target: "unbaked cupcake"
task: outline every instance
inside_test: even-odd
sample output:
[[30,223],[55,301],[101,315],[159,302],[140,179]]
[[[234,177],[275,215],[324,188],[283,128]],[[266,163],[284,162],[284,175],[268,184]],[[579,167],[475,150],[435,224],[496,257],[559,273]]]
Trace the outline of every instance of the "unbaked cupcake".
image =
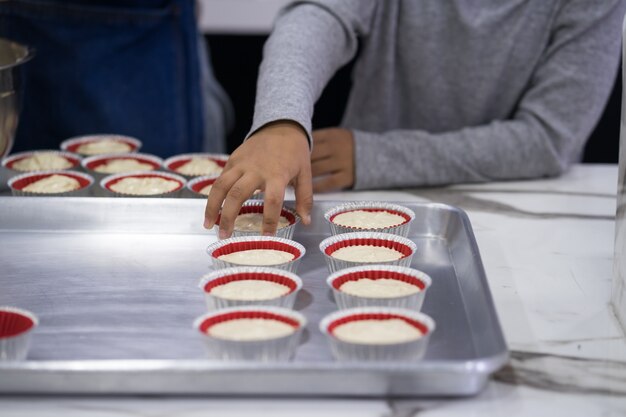
[[406,237],[408,235],[411,223],[415,217],[415,213],[408,208],[400,205],[382,202],[349,202],[337,206],[326,211],[324,217],[329,224],[333,235],[345,233],[364,231],[370,231],[395,234]]
[[280,269],[257,267],[240,267],[222,269],[208,274],[201,278],[199,285],[205,295],[205,299],[209,310],[247,305],[259,305],[292,308],[298,293],[302,287],[302,281],[297,275]]
[[13,177],[7,182],[14,196],[89,196],[94,179],[89,175],[84,173],[72,171],[43,171],[24,174]]
[[142,144],[138,139],[128,136],[112,134],[94,134],[92,135],[87,135],[74,137],[66,140],[61,143],[61,149],[65,151],[71,152],[86,156],[105,154],[131,153],[136,152],[141,148]]
[[409,266],[417,248],[414,242],[404,237],[387,233],[357,232],[336,235],[323,240],[319,247],[324,256],[331,273],[344,268],[372,264],[382,264],[402,266]]
[[343,361],[410,361],[420,359],[424,356],[431,335],[435,328],[435,322],[427,315],[411,310],[395,308],[375,307],[366,307],[343,310],[329,314],[320,321],[320,331],[326,336],[333,354],[336,359]]
[[82,168],[96,179],[100,180],[106,176],[114,174],[118,174],[134,172],[146,172],[159,170],[163,163],[162,159],[153,155],[137,153],[132,153],[128,154],[113,154],[97,155],[85,158],[81,162]]
[[100,183],[101,189],[105,191],[108,195],[122,197],[177,197],[185,185],[186,181],[183,177],[165,172],[151,171],[153,172],[135,172],[131,173],[110,175],[102,179]]
[[276,307],[249,306],[222,309],[199,317],[194,323],[194,327],[202,334],[209,354],[212,358],[224,360],[248,360],[264,362],[282,361],[291,359],[294,355],[300,342],[301,336],[306,324],[306,320],[302,314],[287,309]]
[[221,173],[230,155],[222,154],[200,153],[190,153],[174,156],[169,158],[164,161],[164,165],[166,169],[176,174],[184,176],[188,178],[200,176],[216,176]]
[[404,308],[419,311],[423,303],[426,292],[432,282],[431,278],[423,272],[415,269],[403,267],[386,265],[369,265],[343,269],[332,274],[328,277],[327,282],[333,293],[334,299],[340,309],[374,306]]
[[6,169],[11,170],[15,174],[31,172],[58,170],[66,170],[74,168],[80,165],[81,159],[78,155],[68,152],[52,150],[40,150],[36,151],[21,152],[11,155],[2,160],[2,166]]
[[[262,234],[264,202],[259,200],[249,200],[243,204],[235,221],[232,236],[236,237],[241,236],[256,236]],[[282,207],[275,236],[288,239],[292,238],[296,226],[299,222],[300,218],[295,211],[286,207]],[[220,217],[218,216],[215,227],[219,228]]]
[[11,361],[26,359],[30,342],[30,336],[32,332],[38,325],[38,318],[32,313],[22,309],[4,306],[0,308],[0,361]]
[[206,199],[210,192],[212,187],[218,176],[214,175],[212,176],[202,176],[191,179],[187,182],[187,195],[191,197],[198,198],[202,198]]
[[210,257],[214,268],[219,269],[244,266],[266,266],[286,270],[295,273],[300,262],[305,253],[305,248],[300,244],[292,240],[268,236],[252,236],[248,237],[235,237],[218,241],[212,244],[206,249]]

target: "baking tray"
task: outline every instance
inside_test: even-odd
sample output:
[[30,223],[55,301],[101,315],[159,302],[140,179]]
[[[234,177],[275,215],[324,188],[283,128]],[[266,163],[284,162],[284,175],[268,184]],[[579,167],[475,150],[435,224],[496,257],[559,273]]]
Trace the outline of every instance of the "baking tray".
[[10,305],[31,310],[40,317],[40,325],[34,333],[27,361],[0,364],[0,393],[92,394],[180,394],[322,396],[457,396],[478,394],[491,374],[506,362],[508,354],[470,223],[464,211],[447,205],[401,203],[417,212],[409,237],[419,246],[412,266],[428,273],[434,279],[422,309],[438,323],[425,357],[422,361],[348,364],[335,361],[317,325],[321,317],[336,308],[324,281],[329,274],[317,244],[330,233],[322,213],[339,202],[317,202],[312,213],[313,224],[309,227],[300,226],[293,237],[308,249],[298,271],[305,284],[295,305],[310,321],[294,361],[274,364],[212,361],[206,358],[203,342],[192,326],[193,319],[205,312],[204,296],[196,283],[211,267],[205,248],[217,238],[201,227],[205,201],[191,199],[0,197],[0,305]]

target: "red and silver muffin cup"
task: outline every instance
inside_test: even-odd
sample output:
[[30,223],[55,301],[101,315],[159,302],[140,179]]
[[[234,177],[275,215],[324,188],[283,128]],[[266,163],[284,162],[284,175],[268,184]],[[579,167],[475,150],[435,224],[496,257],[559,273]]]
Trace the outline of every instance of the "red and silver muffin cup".
[[[348,268],[340,270],[330,275],[327,279],[327,283],[333,293],[334,298],[339,308],[344,309],[360,307],[370,307],[374,306],[385,307],[402,308],[419,311],[424,301],[426,293],[432,282],[431,278],[424,272],[411,268],[389,265],[369,265]],[[411,294],[392,297],[367,297],[351,294],[341,290],[342,285],[350,281],[358,281],[362,279],[376,280],[383,279],[396,280],[414,286],[418,291]]]
[[[289,223],[287,226],[277,229],[275,236],[280,238],[291,239],[294,233],[296,225],[300,222],[300,218],[295,211],[287,207],[282,207],[280,214],[280,216],[285,218]],[[247,200],[241,207],[238,215],[253,213],[263,215],[264,203],[262,200]],[[251,231],[239,230],[235,227],[232,233],[232,237],[253,236],[257,236],[261,235],[261,230]],[[219,229],[220,216],[218,216],[215,227]]]
[[[90,196],[94,180],[90,175],[80,172],[65,170],[57,171],[42,171],[23,174],[15,176],[7,182],[14,196],[36,196],[49,197],[64,196],[62,197]],[[59,175],[69,177],[79,182],[79,188],[77,189],[65,192],[48,193],[30,192],[24,190],[27,186],[53,175]]]
[[[125,172],[108,173],[97,171],[96,169],[112,161],[119,160],[134,160],[151,166],[151,169],[140,172],[148,172],[157,171],[162,167],[163,161],[161,158],[154,155],[138,153],[129,153],[121,154],[110,154],[96,155],[84,158],[81,162],[81,167],[98,181],[109,175],[127,173]],[[135,169],[128,172],[137,172]]]
[[[273,306],[292,309],[298,294],[302,287],[302,280],[296,275],[290,272],[274,268],[252,267],[238,267],[218,270],[203,276],[199,283],[199,287],[203,290],[207,306],[209,310],[214,310],[226,308],[253,305]],[[258,295],[252,298],[245,299],[241,298],[225,298],[215,294],[213,290],[217,287],[234,282],[239,282],[244,283],[247,281],[265,281],[282,285],[288,289],[288,293],[275,297],[262,297]]]
[[219,174],[211,175],[196,177],[188,181],[186,186],[187,192],[186,191],[187,196],[194,198],[201,198],[205,199],[208,197],[208,193],[202,193],[201,190],[208,186],[212,186],[219,176]]
[[[207,247],[207,252],[211,258],[212,264],[215,269],[220,269],[233,267],[252,266],[259,266],[270,267],[288,271],[294,273],[296,272],[300,262],[306,251],[304,246],[292,240],[268,236],[252,236],[250,237],[236,237],[217,241]],[[233,263],[219,258],[220,256],[242,251],[253,250],[275,250],[289,253],[293,255],[293,259],[284,263],[268,265],[246,265]]]
[[[435,329],[435,323],[432,318],[422,313],[405,309],[378,307],[364,307],[337,311],[326,316],[322,319],[319,326],[320,330],[327,338],[334,357],[341,361],[409,361],[421,359],[425,355],[431,334]],[[366,320],[389,320],[391,319],[400,319],[419,330],[423,335],[415,340],[397,343],[356,343],[343,341],[334,334],[336,328],[341,325],[352,322]]]
[[[225,154],[199,153],[189,153],[173,156],[166,159],[163,164],[166,169],[171,172],[185,177],[189,179],[201,176],[219,176],[229,157],[229,155]],[[207,159],[216,163],[220,168],[214,172],[199,172],[190,174],[186,174],[179,171],[183,166],[188,163],[194,158],[199,159]]]
[[[416,244],[408,238],[388,233],[364,232],[355,232],[336,235],[325,239],[319,245],[320,250],[324,256],[329,269],[331,273],[335,272],[342,269],[356,266],[378,264],[402,266],[410,266],[413,257],[416,252],[417,248]],[[367,262],[359,260],[350,261],[340,259],[333,257],[333,253],[339,249],[352,246],[364,246],[381,247],[398,251],[402,255],[399,259],[388,261]]]
[[[348,202],[332,208],[326,211],[324,215],[325,219],[329,224],[332,234],[335,235],[345,233],[371,231],[371,232],[390,233],[405,237],[408,235],[411,224],[415,217],[415,213],[410,209],[401,205],[382,202]],[[403,218],[403,222],[397,225],[379,228],[373,227],[353,227],[341,225],[334,222],[334,219],[340,214],[352,212],[357,210],[375,213],[377,212],[394,214]]]
[[[150,171],[146,172],[140,171],[121,174],[115,174],[104,177],[100,182],[100,187],[105,196],[114,197],[134,197],[165,198],[174,198],[179,196],[186,183],[185,178],[177,175],[166,172]],[[177,187],[173,190],[156,194],[131,194],[116,192],[110,187],[126,178],[160,178],[178,183]]]
[[[195,320],[194,326],[202,335],[210,357],[215,359],[239,361],[255,361],[264,362],[287,361],[293,357],[300,343],[302,333],[306,326],[306,319],[302,314],[285,308],[261,306],[245,306],[222,309],[203,315]],[[255,319],[276,320],[293,327],[293,332],[285,336],[253,340],[231,340],[215,337],[210,334],[211,327],[217,324],[239,319]]]
[[38,326],[38,318],[32,313],[22,309],[11,307],[0,307],[0,361],[11,361],[22,360],[27,357],[30,341],[31,332]]
[[[55,170],[70,170],[80,167],[81,158],[79,155],[68,152],[56,150],[36,150],[16,153],[3,158],[1,162],[0,175],[0,189],[8,187],[8,180],[15,176],[27,173]],[[38,154],[53,154],[61,157],[68,161],[72,166],[61,169],[24,170],[19,170],[14,167],[15,164],[23,160],[37,155]]]
[[[85,135],[69,138],[63,141],[60,146],[62,150],[87,156],[91,156],[96,154],[86,154],[79,151],[79,148],[83,145],[105,140],[110,140],[127,144],[129,149],[127,152],[114,152],[117,153],[131,153],[138,152],[142,146],[142,142],[136,138],[124,135],[112,134],[92,134],[90,135]],[[101,152],[104,153],[111,153],[109,152]]]

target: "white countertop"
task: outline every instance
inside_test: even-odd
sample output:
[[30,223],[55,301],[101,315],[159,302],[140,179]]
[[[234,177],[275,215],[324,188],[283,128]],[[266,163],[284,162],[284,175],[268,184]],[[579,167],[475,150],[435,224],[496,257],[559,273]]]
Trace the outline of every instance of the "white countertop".
[[455,205],[467,211],[473,226],[499,316],[511,353],[510,364],[495,375],[484,391],[476,397],[464,399],[406,400],[304,399],[138,397],[0,397],[1,416],[192,416],[208,415],[231,416],[430,416],[557,416],[626,416],[626,338],[610,307],[617,181],[617,165],[579,165],[560,178],[534,181],[497,183],[417,190],[380,192],[349,192],[320,195],[316,199],[371,199],[401,201],[435,201]]

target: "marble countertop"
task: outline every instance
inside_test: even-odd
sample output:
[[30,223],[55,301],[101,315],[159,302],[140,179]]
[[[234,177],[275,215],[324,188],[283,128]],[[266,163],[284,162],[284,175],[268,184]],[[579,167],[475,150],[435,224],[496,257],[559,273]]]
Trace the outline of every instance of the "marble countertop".
[[557,416],[626,416],[626,337],[610,306],[612,274],[617,181],[617,165],[578,165],[560,178],[519,182],[507,182],[428,189],[375,192],[347,192],[318,195],[317,199],[344,200],[434,201],[455,205],[467,211],[473,226],[499,316],[511,353],[510,363],[495,375],[482,393],[473,398],[453,399],[387,400],[323,399],[156,397],[0,397],[1,416],[193,416],[208,415],[233,416],[386,416]]

